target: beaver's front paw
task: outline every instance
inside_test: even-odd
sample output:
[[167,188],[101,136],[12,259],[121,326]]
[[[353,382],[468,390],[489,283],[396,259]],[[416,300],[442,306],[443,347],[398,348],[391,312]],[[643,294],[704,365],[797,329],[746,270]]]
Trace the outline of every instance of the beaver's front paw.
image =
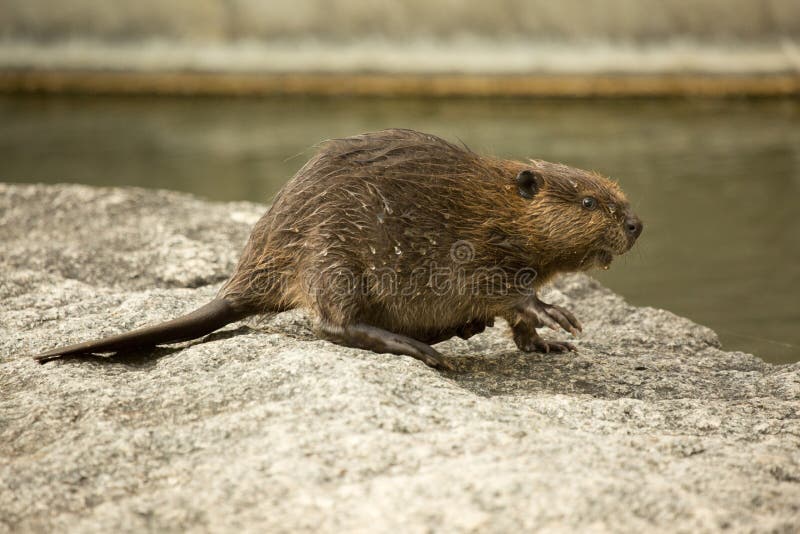
[[456,329],[456,334],[461,338],[466,340],[475,335],[483,332],[487,326],[490,327],[494,325],[494,318],[486,320],[482,319],[476,319]]
[[572,344],[566,342],[556,341],[545,341],[533,328],[521,323],[512,328],[514,341],[516,345],[521,351],[528,352],[559,353],[571,351],[577,350]]
[[545,303],[537,298],[533,297],[519,304],[517,308],[518,313],[522,315],[528,323],[538,326],[545,326],[550,328],[555,331],[560,327],[572,334],[576,336],[581,332],[582,326],[575,316],[569,311],[562,307]]

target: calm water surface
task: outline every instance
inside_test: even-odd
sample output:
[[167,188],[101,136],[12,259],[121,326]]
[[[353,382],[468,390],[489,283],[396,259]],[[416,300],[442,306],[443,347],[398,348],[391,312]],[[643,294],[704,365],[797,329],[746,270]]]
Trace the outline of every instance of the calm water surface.
[[0,97],[0,180],[12,182],[75,182],[98,185],[131,185],[182,190],[215,200],[248,200],[266,202],[310,155],[309,146],[323,139],[393,126],[420,129],[465,142],[475,151],[516,158],[536,157],[597,170],[618,179],[647,225],[645,233],[635,249],[597,277],[633,303],[666,308],[716,329],[727,349],[748,351],[774,363],[800,360],[800,100],[628,100],[624,101],[272,99],[252,100],[196,99]]

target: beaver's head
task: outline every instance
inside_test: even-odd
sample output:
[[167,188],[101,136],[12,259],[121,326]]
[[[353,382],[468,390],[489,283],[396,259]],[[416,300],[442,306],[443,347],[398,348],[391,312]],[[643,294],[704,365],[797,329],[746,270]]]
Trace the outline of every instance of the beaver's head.
[[544,258],[549,259],[557,270],[584,270],[595,266],[608,268],[614,256],[628,252],[642,232],[643,225],[640,219],[634,214],[626,197],[616,183],[596,173],[539,160],[532,160],[516,176],[517,193],[528,203],[525,209],[525,227],[531,230],[531,245]]

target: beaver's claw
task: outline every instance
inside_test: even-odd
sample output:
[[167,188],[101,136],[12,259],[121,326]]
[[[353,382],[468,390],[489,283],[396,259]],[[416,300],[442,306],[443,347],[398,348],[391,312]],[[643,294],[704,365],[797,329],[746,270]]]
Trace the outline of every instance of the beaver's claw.
[[523,327],[513,327],[514,341],[519,349],[525,352],[561,353],[576,350],[572,344],[566,342],[554,341],[546,341],[532,329]]
[[557,331],[560,327],[576,336],[582,331],[582,326],[575,316],[569,311],[562,307],[545,303],[534,296],[533,298],[527,299],[516,308],[518,312],[533,328],[545,326]]

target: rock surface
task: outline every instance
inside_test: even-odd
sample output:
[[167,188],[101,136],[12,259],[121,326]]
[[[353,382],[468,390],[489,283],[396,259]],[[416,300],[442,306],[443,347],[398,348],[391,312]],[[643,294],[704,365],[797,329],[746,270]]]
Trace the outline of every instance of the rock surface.
[[199,530],[228,531],[508,532],[537,529],[552,531],[797,531],[800,527],[800,364],[772,366],[749,354],[721,351],[714,332],[663,310],[632,307],[587,276],[567,276],[548,291],[551,302],[570,305],[586,326],[575,354],[525,356],[516,350],[502,323],[469,341],[453,340],[438,346],[459,368],[455,373],[439,373],[412,359],[343,348],[313,338],[303,313],[291,312],[266,320],[235,324],[201,341],[125,357],[73,359],[38,366],[27,355],[53,346],[102,336],[175,316],[209,300],[233,267],[251,225],[266,208],[252,203],[214,204],[176,193],[74,186],[0,186],[0,531],[105,532]]

